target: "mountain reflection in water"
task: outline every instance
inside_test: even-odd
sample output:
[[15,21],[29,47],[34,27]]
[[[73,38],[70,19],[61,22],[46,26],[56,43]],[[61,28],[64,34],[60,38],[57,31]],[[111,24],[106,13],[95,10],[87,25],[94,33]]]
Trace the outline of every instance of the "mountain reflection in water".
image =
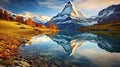
[[111,37],[102,35],[97,35],[89,33],[84,33],[76,32],[76,31],[71,33],[63,31],[56,34],[52,37],[49,37],[49,35],[39,34],[41,35],[34,36],[23,48],[22,45],[19,49],[19,54],[24,56],[25,58],[29,59],[34,58],[40,56],[40,57],[44,57],[44,59],[52,60],[56,60],[57,59],[61,60],[61,62],[65,62],[69,63],[66,65],[73,64],[74,64],[78,66],[83,66],[87,64],[88,66],[86,67],[92,66],[96,67],[97,66],[103,66],[107,67],[112,66],[120,66],[120,53],[119,55],[120,49],[120,38],[115,37]]

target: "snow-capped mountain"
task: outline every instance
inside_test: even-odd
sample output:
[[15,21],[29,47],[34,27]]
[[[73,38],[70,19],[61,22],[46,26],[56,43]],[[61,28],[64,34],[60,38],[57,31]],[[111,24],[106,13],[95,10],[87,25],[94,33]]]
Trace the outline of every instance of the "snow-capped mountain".
[[52,22],[58,26],[60,30],[70,29],[74,29],[81,26],[86,25],[87,25],[89,24],[85,22],[87,21],[84,21],[87,17],[76,8],[74,4],[70,1],[64,6],[66,7],[62,10],[63,11],[59,13],[50,20]]
[[35,17],[33,17],[32,20],[36,23],[41,23],[43,24],[48,21],[46,20],[40,20]]
[[62,10],[61,14],[58,15],[64,16],[67,15],[72,18],[75,19],[82,19],[86,17],[80,12],[78,10],[75,6],[70,0],[66,5],[64,9]]
[[120,20],[120,4],[116,5],[112,5],[100,11],[98,15],[98,23],[111,22],[119,22]]
[[37,23],[41,23],[44,24],[50,20],[46,17],[48,16],[44,17],[46,16],[35,16],[31,18],[33,19],[32,20]]

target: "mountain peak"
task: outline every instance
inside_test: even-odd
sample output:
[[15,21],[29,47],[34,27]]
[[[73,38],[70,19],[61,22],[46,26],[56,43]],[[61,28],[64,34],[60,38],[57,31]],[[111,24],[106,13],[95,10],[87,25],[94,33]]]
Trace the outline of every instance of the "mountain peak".
[[73,4],[72,1],[67,1],[69,2],[67,3],[72,5]]
[[69,15],[70,17],[75,19],[80,18],[81,19],[86,17],[83,15],[84,14],[80,12],[75,6],[72,1],[70,1],[64,6],[66,7],[62,10],[61,15]]

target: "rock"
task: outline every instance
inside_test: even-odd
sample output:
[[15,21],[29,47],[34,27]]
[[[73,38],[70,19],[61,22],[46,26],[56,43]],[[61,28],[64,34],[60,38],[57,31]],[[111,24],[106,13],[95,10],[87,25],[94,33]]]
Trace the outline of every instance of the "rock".
[[70,65],[73,67],[78,67],[75,65]]
[[14,66],[17,67],[22,67],[20,66]]
[[41,62],[40,65],[40,67],[48,67],[48,64],[45,62]]
[[52,64],[51,67],[57,67],[57,65]]
[[15,65],[19,65],[19,61],[15,60],[14,63]]
[[48,67],[48,65],[46,64],[41,64],[40,67]]
[[61,65],[61,62],[57,60],[54,61],[56,65]]
[[0,61],[3,61],[3,59],[0,59]]
[[20,61],[20,65],[21,64],[26,67],[29,67],[30,65],[30,64],[24,61]]
[[7,66],[1,65],[0,66],[1,67],[5,67]]

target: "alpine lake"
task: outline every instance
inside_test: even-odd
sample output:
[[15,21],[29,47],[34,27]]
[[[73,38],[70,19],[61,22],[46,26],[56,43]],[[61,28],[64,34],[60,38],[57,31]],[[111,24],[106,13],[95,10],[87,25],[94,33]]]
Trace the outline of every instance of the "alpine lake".
[[[21,57],[25,58],[27,60],[31,61],[31,64],[36,67],[120,67],[120,36],[116,34],[110,32],[106,32],[106,33],[110,33],[116,36],[108,35],[104,35],[91,32],[82,32],[74,31],[70,32],[66,31],[61,31],[53,35],[45,34],[40,34],[35,36],[25,44],[19,47],[18,56]],[[100,33],[99,31],[98,33]]]

